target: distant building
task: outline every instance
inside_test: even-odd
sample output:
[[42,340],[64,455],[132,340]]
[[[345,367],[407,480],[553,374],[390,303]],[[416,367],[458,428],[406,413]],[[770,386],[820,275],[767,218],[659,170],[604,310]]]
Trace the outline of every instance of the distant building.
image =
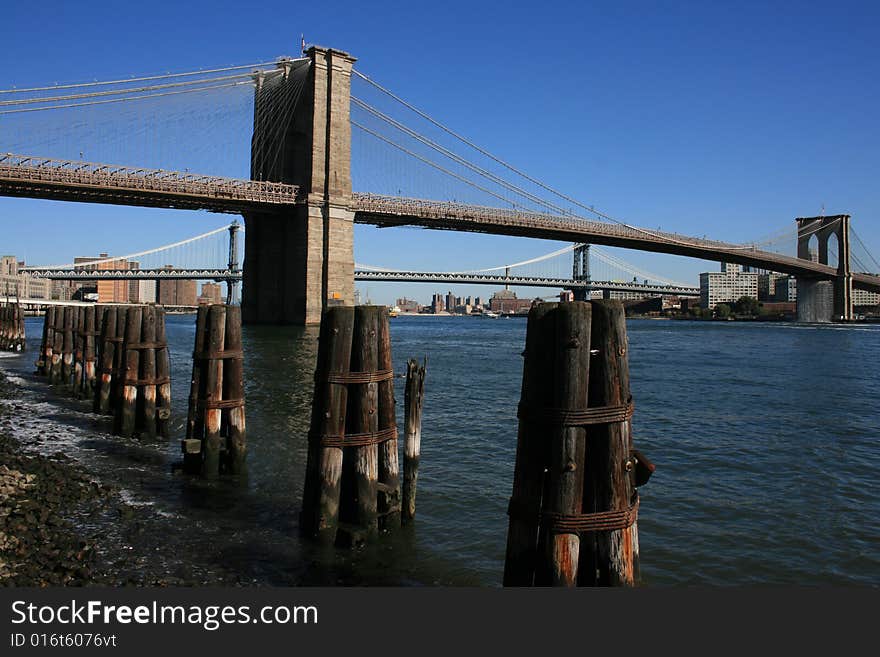
[[[130,282],[123,280],[99,280],[97,282],[97,290],[98,298],[100,303],[128,303],[130,295]],[[102,261],[97,263],[94,267],[98,270],[129,270],[129,262],[123,259],[105,260],[110,257],[106,253],[102,253],[99,257]]]
[[758,298],[758,274],[753,272],[743,272],[741,266],[729,263],[722,263],[720,272],[705,272],[700,274],[700,305],[704,308],[714,309],[719,303],[730,304],[734,303],[743,296]]
[[12,297],[36,299],[51,299],[51,281],[44,279],[35,279],[19,272],[26,264],[22,261],[18,261],[16,257],[11,255],[0,256],[0,295]]
[[457,304],[456,303],[456,298],[450,290],[445,297],[445,302],[444,307],[447,311],[452,312]]
[[[177,306],[193,306],[197,305],[197,282],[194,280],[158,280],[157,285],[156,300],[160,305]],[[164,269],[174,269],[173,265],[166,265]]]
[[400,308],[400,312],[405,313],[418,313],[421,311],[422,307],[418,302],[405,298],[398,298],[396,301],[396,306]]
[[872,292],[859,289],[852,289],[852,300],[853,306],[876,306],[880,305],[880,293]]
[[532,305],[533,301],[530,299],[518,299],[515,293],[509,290],[501,290],[494,293],[489,302],[489,306],[490,310],[497,313],[510,314],[518,313],[527,311]]
[[569,302],[574,301],[574,292],[571,290],[561,290],[559,297],[560,302]]
[[206,282],[202,284],[201,293],[197,300],[197,304],[219,304],[223,303],[222,289],[220,284],[212,282]]
[[432,313],[436,314],[441,312],[445,309],[443,298],[441,294],[435,293],[432,297],[431,309]]

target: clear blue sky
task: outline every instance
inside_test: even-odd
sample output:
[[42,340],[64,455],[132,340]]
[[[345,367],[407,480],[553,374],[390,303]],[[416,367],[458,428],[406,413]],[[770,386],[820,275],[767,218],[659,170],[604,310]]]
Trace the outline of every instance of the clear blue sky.
[[[880,4],[873,2],[542,2],[336,2],[332,3],[228,2],[77,3],[46,0],[39,3],[6,2],[0,27],[0,87],[100,79],[259,61],[297,52],[301,32],[308,41],[347,50],[358,57],[358,68],[507,160],[572,195],[635,224],[743,242],[782,230],[798,215],[852,213],[854,227],[876,255],[880,252]],[[0,198],[0,250],[35,262],[64,260],[82,252],[125,252],[202,232],[224,222],[215,215]],[[496,265],[553,250],[557,243],[435,232],[357,229],[356,259],[393,268],[417,260],[446,269]],[[622,257],[674,278],[695,281],[698,272],[718,265],[667,256],[622,252]],[[372,300],[389,303],[399,293],[427,300],[435,286],[369,285]],[[458,289],[486,295],[487,288]]]

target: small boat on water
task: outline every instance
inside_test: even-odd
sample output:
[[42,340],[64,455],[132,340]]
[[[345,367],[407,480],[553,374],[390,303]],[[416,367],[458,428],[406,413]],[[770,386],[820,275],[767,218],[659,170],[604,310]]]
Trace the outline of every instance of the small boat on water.
[[498,314],[491,311],[485,311],[482,316],[493,319],[498,319],[499,315]]

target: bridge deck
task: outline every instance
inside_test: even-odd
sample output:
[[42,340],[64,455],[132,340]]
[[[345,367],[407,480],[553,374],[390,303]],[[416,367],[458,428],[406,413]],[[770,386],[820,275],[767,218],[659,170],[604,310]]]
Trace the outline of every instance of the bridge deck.
[[[465,231],[549,239],[572,242],[584,242],[693,257],[707,260],[732,262],[799,276],[828,279],[836,275],[836,268],[784,255],[760,250],[754,247],[696,238],[607,222],[591,221],[578,218],[453,203],[356,193],[352,196],[356,222],[381,226],[412,225],[433,229]],[[853,283],[855,287],[880,291],[880,277],[864,274],[853,274]]]
[[292,205],[297,201],[298,186],[287,184],[208,176],[190,173],[26,156],[8,153],[0,155],[0,195],[156,207],[209,210],[214,212],[237,213],[262,206]]

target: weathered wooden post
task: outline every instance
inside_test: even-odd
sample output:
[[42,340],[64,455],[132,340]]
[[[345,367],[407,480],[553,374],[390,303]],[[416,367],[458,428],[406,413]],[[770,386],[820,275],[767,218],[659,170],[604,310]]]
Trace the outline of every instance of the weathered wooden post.
[[155,305],[143,308],[142,315],[140,355],[139,395],[137,427],[145,435],[150,438],[155,438],[157,434],[156,401],[157,395],[156,378],[156,345],[157,317]]
[[62,383],[66,386],[71,386],[73,381],[73,368],[75,334],[78,318],[78,308],[74,306],[67,306],[65,310],[63,333],[62,354],[61,375]]
[[166,318],[164,308],[157,306],[156,337],[157,346],[156,355],[156,369],[157,385],[156,408],[156,422],[158,435],[167,438],[169,434],[168,429],[171,413],[171,399],[170,356],[167,342],[165,322]]
[[44,318],[41,344],[36,367],[37,374],[44,375],[48,374],[51,360],[53,336],[54,329],[53,327],[55,307],[50,305],[44,312]]
[[404,474],[402,494],[402,521],[406,523],[411,522],[415,516],[417,482],[420,452],[423,400],[424,402],[424,385],[427,362],[427,357],[421,367],[416,359],[410,359],[407,364],[407,370],[405,388],[405,400],[404,423],[405,436],[404,443]]
[[97,371],[94,402],[94,413],[108,413],[111,408],[111,398],[114,375],[114,365],[116,358],[117,345],[116,340],[118,316],[118,306],[109,305],[106,309],[102,317],[98,360],[99,366]]
[[193,356],[193,368],[189,402],[186,439],[182,441],[185,471],[192,473],[199,473],[208,478],[215,478],[222,474],[245,474],[246,467],[245,405],[243,379],[243,356],[241,336],[241,315],[239,306],[217,304],[199,307]]
[[378,444],[378,455],[377,510],[380,530],[390,530],[401,527],[401,491],[399,453],[396,422],[393,369],[389,315],[385,307],[380,307],[377,338],[377,370],[384,379],[378,382],[378,431],[382,436],[393,430],[394,434]]
[[537,416],[524,413],[525,409],[550,407],[552,403],[552,391],[547,383],[552,380],[555,364],[552,356],[555,340],[555,303],[546,303],[532,307],[528,319],[519,415],[519,424],[512,497],[509,504],[509,525],[505,566],[503,582],[505,586],[530,586],[534,584],[538,561],[537,549],[542,497],[545,484],[545,473],[548,457],[548,444],[543,435],[543,427]]
[[194,474],[201,472],[202,454],[201,444],[204,430],[203,407],[198,400],[204,398],[202,372],[204,362],[202,356],[205,350],[205,344],[208,314],[208,306],[202,305],[197,309],[196,329],[194,342],[193,361],[190,390],[188,402],[188,412],[185,438],[182,442],[185,471]]
[[109,412],[115,416],[117,412],[121,407],[124,394],[124,387],[126,363],[126,353],[123,347],[128,325],[128,314],[131,309],[131,306],[117,306],[115,333],[112,340],[114,346],[109,398]]
[[543,304],[531,310],[527,335],[513,495],[509,507],[510,521],[504,579],[505,586],[551,585],[560,586],[591,585],[632,586],[636,580],[638,544],[634,525],[639,504],[635,488],[646,482],[654,466],[632,448],[630,422],[633,406],[629,394],[624,311],[619,301]]
[[90,310],[94,311],[93,307],[82,307],[77,309],[76,318],[76,322],[74,330],[74,347],[73,362],[72,389],[75,396],[81,396],[83,383],[84,347],[85,338],[84,331],[86,313]]
[[97,358],[96,347],[97,339],[101,332],[97,329],[101,326],[103,314],[106,309],[106,306],[92,306],[84,309],[83,335],[82,380],[80,392],[80,397],[93,398],[95,393],[96,383],[96,362]]
[[[620,421],[590,426],[587,445],[585,485],[583,499],[583,512],[596,514],[618,509],[626,509],[637,502],[635,469],[638,458],[634,455],[630,415],[625,412],[625,418]],[[592,301],[592,342],[594,350],[589,388],[590,407],[631,409],[628,363],[628,349],[624,308],[618,301]],[[583,534],[581,545],[581,564],[578,585],[632,586],[638,580],[638,537],[637,524],[634,517],[631,525],[621,529]]]
[[19,303],[15,303],[18,319],[18,327],[19,351],[24,351],[26,348],[26,332],[24,318],[24,312]]
[[343,461],[343,438],[345,434],[348,388],[343,381],[350,371],[355,312],[354,307],[336,306],[326,310],[321,322],[314,394],[309,437],[309,448],[300,521],[301,532],[325,543],[334,543],[338,529],[341,481]]
[[[383,519],[382,529],[399,525],[399,465],[390,445],[382,451],[380,446],[397,438],[393,392],[382,386],[393,381],[387,307],[360,306],[355,308],[333,307],[327,309],[322,321],[310,436],[310,444],[301,518],[301,531],[326,543],[337,542],[354,546],[378,534],[380,511]],[[380,482],[380,466],[384,479]]]
[[226,428],[227,440],[227,451],[226,468],[229,473],[236,475],[246,474],[246,433],[244,387],[244,369],[242,345],[241,307],[237,305],[226,305],[226,315],[223,380],[223,423]]
[[126,312],[126,321],[124,337],[122,344],[122,358],[120,364],[119,379],[121,394],[117,401],[115,411],[114,432],[121,435],[130,436],[134,434],[136,427],[136,414],[138,399],[138,379],[140,367],[140,349],[143,309],[137,306],[130,306]]
[[204,437],[202,443],[202,475],[208,478],[218,477],[220,470],[222,441],[221,437],[222,413],[216,402],[222,401],[223,379],[223,367],[222,354],[225,340],[226,308],[221,305],[211,305],[209,309],[207,323],[206,352],[199,357],[205,363],[203,373],[205,381],[204,397],[197,402],[203,407],[204,418]]
[[[350,383],[345,446],[351,453],[354,469],[354,487],[348,489],[354,494],[354,507],[353,524],[369,539],[378,532],[377,496],[378,468],[378,446],[372,438],[379,431],[378,384],[366,375],[367,383]],[[352,350],[352,372],[375,373],[378,369],[378,339],[380,306],[358,306],[355,310],[355,321]]]
[[68,309],[66,306],[57,306],[54,318],[53,345],[50,369],[50,383],[55,384],[62,382],[62,355],[64,343],[64,333],[65,319]]

